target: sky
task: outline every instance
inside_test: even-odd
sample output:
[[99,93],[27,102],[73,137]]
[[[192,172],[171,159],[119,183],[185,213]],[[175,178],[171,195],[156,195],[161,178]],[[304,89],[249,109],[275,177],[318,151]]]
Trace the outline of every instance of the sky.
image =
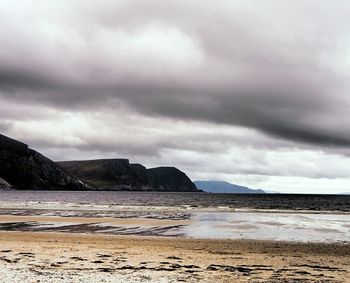
[[129,158],[132,163],[141,163],[147,167],[176,166],[194,180],[223,180],[246,186],[280,192],[301,193],[331,193],[350,192],[350,120],[348,116],[350,105],[350,1],[302,0],[223,0],[219,1],[109,0],[100,1],[80,0],[1,0],[0,8],[0,133],[22,141],[54,160],[74,160],[104,158]]

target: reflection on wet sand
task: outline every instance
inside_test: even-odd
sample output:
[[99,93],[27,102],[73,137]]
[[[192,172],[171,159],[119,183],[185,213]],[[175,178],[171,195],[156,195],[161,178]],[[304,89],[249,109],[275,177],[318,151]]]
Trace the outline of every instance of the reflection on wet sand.
[[207,238],[248,239],[267,240],[333,242],[340,241],[349,241],[350,235],[348,220],[349,215],[345,214],[280,213],[248,212],[199,212],[183,213],[160,210],[146,213],[142,211],[106,211],[102,212],[58,210],[0,209],[0,230],[4,231],[57,232],[86,233],[99,233],[117,235],[175,236],[180,237]]
[[241,239],[272,240],[297,241],[310,242],[308,241],[323,242],[350,241],[350,230],[348,226],[349,219],[349,215],[345,214],[330,214],[308,213],[300,214],[290,213],[238,212],[212,212],[204,213],[195,213],[191,219],[191,224],[184,227],[183,229],[186,236],[198,238],[218,238]]

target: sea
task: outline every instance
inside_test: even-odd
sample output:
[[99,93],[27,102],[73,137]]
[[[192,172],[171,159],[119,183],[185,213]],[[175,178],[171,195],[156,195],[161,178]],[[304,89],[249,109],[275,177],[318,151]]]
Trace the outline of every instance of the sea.
[[169,192],[129,192],[107,191],[41,191],[33,191],[10,190],[6,191],[0,191],[0,202],[49,202],[86,204],[107,205],[124,205],[147,206],[181,206],[204,207],[224,207],[239,208],[262,209],[303,210],[326,211],[350,212],[350,195],[327,195],[305,194],[231,194],[197,193]]
[[[0,230],[15,231],[38,231],[98,233],[122,235],[173,236],[179,237],[225,239],[246,239],[314,242],[350,242],[350,195],[315,195],[281,194],[231,194],[152,192],[81,191],[80,191],[0,191],[0,215],[60,217],[94,217],[170,219],[174,221],[174,225],[167,227],[151,227],[133,226],[117,227],[104,225],[100,227],[98,223],[75,225],[67,223],[58,225],[54,223],[0,223]],[[187,225],[176,225],[176,220],[188,220]]]

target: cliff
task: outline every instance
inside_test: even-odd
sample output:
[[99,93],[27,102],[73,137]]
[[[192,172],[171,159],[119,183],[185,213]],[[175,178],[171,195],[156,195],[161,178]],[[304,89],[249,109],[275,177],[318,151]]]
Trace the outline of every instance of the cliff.
[[140,164],[130,164],[128,159],[103,159],[99,160],[71,161],[58,162],[58,164],[71,174],[76,176],[89,185],[101,190],[117,190],[140,191],[170,191],[193,192],[198,191],[193,183],[186,175],[186,174],[174,167],[163,167],[147,169]]
[[0,135],[0,178],[2,178],[12,185],[16,189],[53,189],[76,190],[82,190],[89,188],[79,180],[68,173],[63,169],[52,161],[34,150],[30,149],[26,144],[7,137],[3,135]]
[[128,159],[107,159],[78,161],[54,162],[34,150],[29,148],[28,145],[0,134],[0,189],[7,189],[11,188],[23,190],[28,189],[76,190],[89,190],[93,189],[106,190],[153,191],[174,191],[193,192],[197,191],[196,187],[186,175],[186,174],[173,167],[163,167],[147,169],[140,164],[130,164]]
[[87,184],[95,188],[102,190],[150,190],[148,182],[147,171],[145,167],[139,164],[130,164],[128,159],[103,159],[99,160],[70,161],[58,162],[57,163],[68,172],[82,180]]
[[152,168],[147,170],[149,180],[151,187],[159,191],[175,191],[190,192],[194,192],[198,191],[195,184],[187,177],[185,173],[174,167],[160,167],[156,168]]

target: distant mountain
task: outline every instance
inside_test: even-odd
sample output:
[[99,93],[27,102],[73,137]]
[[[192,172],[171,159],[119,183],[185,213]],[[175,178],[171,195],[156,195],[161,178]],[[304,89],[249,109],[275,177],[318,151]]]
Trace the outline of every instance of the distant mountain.
[[233,184],[223,181],[216,181],[210,180],[206,181],[202,181],[196,180],[198,181],[194,181],[194,183],[197,187],[197,188],[202,190],[206,192],[215,193],[232,193],[253,194],[262,194],[266,193],[263,190],[259,189],[256,190],[246,187]]
[[102,190],[127,191],[157,191],[180,192],[194,192],[198,191],[194,183],[187,177],[185,173],[174,167],[160,167],[147,169],[142,165],[129,163],[129,159],[101,159],[99,160],[67,161],[59,162],[56,163],[72,175],[76,176],[87,184],[97,189]]

